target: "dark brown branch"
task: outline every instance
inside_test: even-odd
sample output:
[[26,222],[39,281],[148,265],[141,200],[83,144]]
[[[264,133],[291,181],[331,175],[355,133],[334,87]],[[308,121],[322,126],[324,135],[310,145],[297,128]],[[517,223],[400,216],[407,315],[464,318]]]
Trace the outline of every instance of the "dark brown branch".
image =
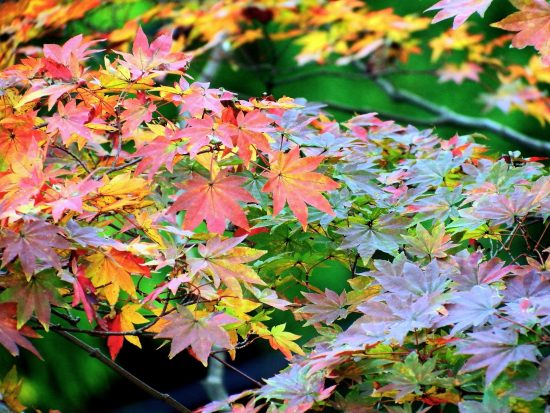
[[81,159],[77,156],[67,149],[63,147],[58,145],[54,145],[53,147],[65,153],[71,157],[77,162],[81,165],[81,166],[86,172],[88,175],[90,172],[90,171]]
[[154,397],[162,401],[173,408],[178,412],[183,413],[191,413],[191,410],[186,407],[173,398],[168,394],[160,392],[138,378],[103,354],[100,350],[91,346],[68,332],[58,330],[55,332],[85,351],[92,357],[97,359],[115,371],[138,387]]

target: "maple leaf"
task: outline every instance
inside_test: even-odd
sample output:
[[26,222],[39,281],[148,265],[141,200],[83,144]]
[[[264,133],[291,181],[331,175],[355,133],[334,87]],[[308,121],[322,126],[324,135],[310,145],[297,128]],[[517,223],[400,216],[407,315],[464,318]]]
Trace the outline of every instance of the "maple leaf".
[[143,122],[150,122],[154,113],[158,108],[146,98],[144,94],[138,94],[137,99],[125,99],[122,105],[124,107],[124,111],[120,114],[120,118],[123,122],[122,131],[124,137],[134,134],[136,130]]
[[93,180],[83,180],[75,182],[68,181],[67,180],[63,186],[54,185],[53,189],[58,191],[51,192],[53,197],[58,198],[48,203],[52,208],[52,216],[55,222],[59,221],[65,210],[70,210],[81,213],[82,209],[83,197],[94,191],[103,185],[101,183]]
[[301,355],[305,355],[305,354],[301,347],[295,342],[301,336],[285,331],[286,323],[284,323],[273,327],[269,330],[261,327],[255,329],[255,332],[261,337],[268,340],[272,348],[280,350],[289,361],[292,357],[292,352]]
[[125,173],[116,176],[110,180],[106,174],[102,181],[104,185],[97,190],[97,195],[89,199],[87,203],[91,204],[91,209],[98,212],[112,211],[124,208],[133,207],[138,207],[149,203],[142,198],[149,194],[149,184],[145,179],[138,177],[133,177],[131,173]]
[[545,0],[510,0],[513,5],[521,11],[516,12],[500,21],[492,24],[492,26],[506,30],[518,32],[512,40],[512,45],[517,48],[523,48],[527,46],[533,46],[542,54],[542,60],[545,65],[550,65],[550,4]]
[[[149,321],[138,312],[142,305],[129,303],[123,306],[119,313],[112,319],[107,322],[108,330],[112,332],[126,332],[134,330],[135,328],[134,324],[143,324]],[[132,335],[124,335],[110,335],[107,340],[107,344],[110,352],[111,357],[114,361],[123,346],[124,339],[125,339],[141,349],[141,343],[138,336]]]
[[444,223],[433,226],[431,233],[420,224],[417,224],[415,236],[401,236],[407,241],[411,248],[406,248],[413,254],[419,257],[423,257],[427,256],[431,258],[444,258],[448,256],[445,251],[456,246],[457,245],[451,242],[451,237],[446,234]]
[[387,379],[390,384],[386,385],[375,390],[378,395],[390,391],[397,391],[397,395],[393,396],[397,402],[412,393],[419,395],[423,394],[422,386],[440,385],[443,380],[437,377],[439,372],[435,371],[437,359],[432,358],[421,364],[417,352],[412,352],[407,356],[403,362],[395,363],[388,375]]
[[231,138],[231,125],[215,122],[213,116],[206,115],[201,119],[192,119],[188,120],[186,128],[182,132],[184,136],[190,138],[188,146],[190,155],[193,159],[200,150],[203,147],[209,143],[212,139],[216,139],[222,142],[226,147],[231,148],[234,146]]
[[476,252],[470,255],[464,254],[459,256],[454,256],[455,260],[458,265],[459,273],[450,273],[450,278],[457,283],[458,289],[463,290],[468,290],[477,285],[488,284],[497,281],[501,279],[517,267],[510,265],[505,267],[505,263],[497,257],[491,259],[480,263],[480,261],[483,256],[483,252]]
[[386,302],[374,301],[368,301],[358,306],[357,309],[366,314],[355,322],[361,324],[371,342],[383,341],[389,343],[396,341],[402,344],[408,332],[434,327],[436,323],[440,318],[438,311],[441,306],[439,303],[434,303],[432,298],[427,296],[416,296],[410,295],[402,297],[395,294],[388,293],[378,297]]
[[269,144],[267,139],[263,134],[276,130],[271,126],[272,120],[259,110],[255,110],[247,113],[239,112],[235,119],[236,128],[233,135],[234,145],[238,147],[240,156],[247,166],[252,156],[250,148],[252,146],[267,152],[270,150]]
[[132,54],[123,52],[115,52],[124,58],[120,64],[129,69],[134,79],[138,78],[145,73],[157,71],[162,72],[178,70],[186,67],[189,62],[189,57],[182,53],[170,53],[172,42],[171,36],[166,35],[161,35],[149,45],[147,38],[140,26],[139,26],[132,49]]
[[206,366],[210,352],[214,345],[229,350],[232,346],[229,334],[222,326],[233,323],[239,320],[224,313],[213,313],[206,315],[192,312],[186,307],[178,306],[176,312],[164,316],[163,319],[166,323],[155,338],[165,338],[172,339],[171,348],[169,355],[170,359],[186,348],[190,346],[195,356],[202,364]]
[[64,70],[59,69],[57,65],[62,65],[69,69],[69,73],[74,79],[78,79],[82,74],[82,70],[79,63],[97,50],[89,50],[89,47],[97,43],[97,41],[84,42],[82,33],[70,39],[61,46],[54,44],[45,44],[43,48],[45,58],[50,65],[46,67],[54,77],[59,77],[66,81],[73,80],[67,77]]
[[389,213],[368,221],[366,225],[362,224],[353,224],[348,228],[335,231],[345,236],[341,248],[347,249],[356,248],[361,256],[363,260],[368,260],[378,250],[391,254],[395,253],[402,241],[401,235],[409,224],[409,220],[396,214]]
[[298,309],[295,313],[305,313],[308,317],[305,325],[310,325],[314,323],[322,322],[326,324],[332,324],[337,318],[345,318],[349,312],[344,307],[346,300],[346,294],[345,290],[339,295],[333,291],[325,288],[325,294],[305,293],[301,294],[314,304],[307,304]]
[[541,361],[539,369],[536,376],[532,376],[526,379],[519,380],[514,382],[513,396],[520,397],[526,400],[533,400],[538,397],[550,393],[550,357],[546,357]]
[[17,328],[21,328],[35,313],[37,319],[42,325],[46,331],[48,331],[52,304],[58,306],[65,306],[61,296],[58,291],[60,285],[60,281],[53,271],[43,271],[33,276],[28,282],[24,276],[0,294],[0,302],[13,302],[17,303]]
[[453,29],[455,29],[462,25],[473,13],[477,12],[482,18],[485,12],[492,2],[494,0],[442,0],[425,10],[427,11],[436,10],[440,10],[436,15],[432,21],[432,23],[437,23],[443,20],[454,17],[453,25]]
[[61,136],[63,143],[67,145],[71,143],[71,136],[74,134],[83,137],[87,139],[91,139],[91,132],[85,125],[88,121],[90,113],[90,109],[83,105],[77,105],[75,100],[71,100],[64,106],[62,102],[58,102],[56,113],[47,119],[47,132],[52,134],[58,131]]
[[96,312],[94,308],[97,303],[96,290],[89,278],[85,276],[85,266],[78,266],[73,283],[73,292],[74,290],[73,300],[71,304],[73,308],[81,302],[90,325],[94,320],[98,320]]
[[221,170],[213,179],[209,180],[198,174],[193,174],[189,180],[177,186],[186,191],[179,196],[168,210],[168,214],[172,214],[181,210],[186,210],[182,228],[191,230],[195,229],[200,223],[204,219],[210,232],[221,234],[225,231],[227,219],[242,228],[248,230],[249,226],[245,213],[237,201],[248,202],[256,202],[255,198],[241,186],[246,182],[246,178],[230,174],[225,170]]
[[80,226],[75,220],[69,220],[67,223],[65,228],[68,238],[83,246],[88,246],[97,247],[108,246],[117,247],[121,250],[122,244],[119,242],[106,237],[100,236],[100,228]]
[[181,114],[188,113],[192,117],[201,117],[206,109],[216,115],[221,115],[223,108],[221,101],[222,92],[218,89],[209,88],[209,83],[197,82],[190,84],[182,77],[179,82],[174,84],[173,92],[176,93],[168,96],[174,102],[180,104],[179,108]]
[[22,347],[30,351],[39,358],[42,359],[39,353],[31,343],[25,336],[35,338],[40,336],[27,326],[24,326],[20,329],[17,328],[16,313],[16,305],[13,303],[0,303],[0,343],[14,356],[19,356],[19,351],[18,346]]
[[501,302],[502,298],[493,287],[485,285],[476,285],[470,291],[458,292],[454,294],[451,300],[452,304],[448,306],[448,316],[442,319],[439,323],[440,326],[455,324],[450,334],[453,335],[468,328],[468,327],[481,325],[488,321],[490,317],[494,315],[496,311],[496,306]]
[[517,190],[510,194],[495,194],[484,197],[478,204],[473,207],[476,215],[482,218],[490,220],[493,225],[504,224],[512,226],[517,219],[526,215],[533,207],[534,196],[527,193],[521,190]]
[[17,377],[17,373],[15,364],[6,375],[2,379],[0,386],[0,394],[2,395],[2,399],[0,406],[3,410],[7,406],[6,412],[23,412],[27,409],[18,401],[23,383],[22,379]]
[[477,82],[479,82],[479,74],[484,70],[478,65],[473,63],[465,62],[460,65],[450,64],[446,64],[436,72],[439,77],[439,82],[452,81],[458,85],[463,83],[467,79]]
[[340,185],[330,178],[319,173],[313,172],[323,160],[324,156],[316,156],[304,158],[300,158],[300,148],[296,146],[287,153],[277,151],[270,157],[270,171],[264,174],[268,179],[261,192],[273,193],[273,215],[277,215],[287,202],[290,208],[305,229],[307,225],[308,212],[306,203],[328,214],[334,215],[332,208],[326,199],[322,196],[321,191],[335,190]]
[[388,268],[393,265],[385,261],[375,260],[375,266],[379,271],[367,274],[371,276],[387,291],[406,297],[408,295],[425,296],[434,300],[442,295],[449,283],[446,271],[442,270],[436,260],[431,261],[424,270],[414,263],[408,262],[402,262],[397,267],[395,273]]
[[[112,361],[115,360],[123,345],[124,339],[122,335],[110,335],[107,339],[107,344]],[[120,314],[116,314],[112,319],[107,320],[106,324],[107,328],[110,332],[121,332],[121,319]]]
[[132,158],[142,157],[136,169],[136,174],[139,174],[145,170],[149,169],[148,176],[148,180],[152,179],[160,167],[164,165],[169,172],[173,172],[173,167],[174,159],[176,155],[184,152],[179,140],[185,136],[182,130],[178,130],[174,131],[170,129],[166,128],[163,136],[158,136],[152,141],[144,145],[131,155]]
[[219,286],[221,279],[231,290],[240,291],[237,281],[254,284],[266,285],[265,283],[252,268],[244,264],[255,260],[267,252],[246,247],[236,246],[244,240],[246,236],[224,239],[220,237],[211,238],[204,244],[199,245],[198,250],[201,258],[188,257],[187,261],[189,266],[190,273],[193,275],[199,272],[213,278],[215,287]]
[[323,372],[312,372],[308,366],[301,366],[298,364],[293,364],[284,371],[269,379],[265,379],[266,384],[258,392],[259,396],[268,400],[276,399],[284,401],[284,412],[301,413],[308,411],[312,406],[314,402],[328,398],[332,393],[336,386],[325,388]]
[[54,249],[70,249],[71,245],[65,239],[60,236],[61,228],[40,220],[34,221],[25,221],[21,226],[17,232],[9,230],[0,238],[0,248],[4,248],[2,259],[2,265],[5,266],[15,258],[18,257],[24,272],[28,275],[33,274],[38,268],[49,267],[61,268],[61,261],[59,255]]
[[86,274],[92,281],[94,287],[100,287],[106,297],[108,302],[113,305],[117,302],[120,290],[120,288],[135,298],[136,293],[135,286],[130,274],[141,274],[147,277],[151,275],[148,267],[144,266],[144,260],[128,252],[116,250],[112,248],[105,252],[98,252],[85,258],[91,263],[86,269]]
[[461,373],[473,371],[487,366],[486,377],[486,385],[490,384],[510,363],[518,362],[524,360],[537,362],[537,357],[539,353],[536,346],[528,344],[517,344],[517,331],[493,329],[488,331],[483,331],[469,334],[467,343],[464,347],[460,348],[458,352],[462,354],[468,354],[472,356],[461,369]]

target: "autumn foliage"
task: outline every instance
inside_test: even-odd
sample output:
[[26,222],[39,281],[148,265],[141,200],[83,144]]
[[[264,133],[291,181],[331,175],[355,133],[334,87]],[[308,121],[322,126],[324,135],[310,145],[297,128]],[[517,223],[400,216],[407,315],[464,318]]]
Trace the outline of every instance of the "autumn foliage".
[[[144,338],[166,345],[168,358],[187,351],[206,367],[214,351],[239,357],[239,348],[261,339],[288,358],[289,367],[254,388],[198,409],[204,413],[230,409],[235,412],[378,411],[544,412],[550,392],[550,253],[546,240],[550,211],[550,179],[542,159],[513,153],[495,159],[470,135],[440,138],[431,131],[382,119],[375,113],[359,114],[340,124],[318,106],[297,98],[265,96],[247,98],[193,79],[186,73],[194,55],[207,53],[227,41],[233,49],[267,35],[300,44],[298,63],[335,61],[339,65],[358,63],[372,77],[418,50],[414,34],[430,25],[429,17],[399,16],[389,9],[370,10],[361,2],[262,2],[260,8],[241,1],[217,2],[208,9],[168,7],[162,17],[181,26],[178,35],[161,34],[150,41],[135,19],[105,41],[78,35],[59,45],[46,43],[38,52],[15,63],[6,58],[0,76],[0,186],[0,344],[15,357],[25,350],[41,356],[32,343],[56,333],[74,341],[79,333],[101,336],[112,361],[126,345],[140,346]],[[520,109],[544,122],[550,121],[547,96],[535,85],[548,80],[550,5],[544,0],[511,1],[518,11],[494,25],[517,34],[485,44],[468,32],[466,20],[475,12],[482,16],[492,1],[442,1],[429,8],[437,11],[434,22],[452,18],[454,29],[433,40],[433,59],[460,47],[469,54],[462,66],[444,66],[439,76],[459,83],[492,66],[524,92],[501,98],[496,104]],[[523,68],[501,67],[493,52],[510,40],[515,47],[533,46],[541,54]],[[314,271],[342,267],[349,273],[348,287],[340,292],[315,286],[310,279]],[[34,11],[16,23],[22,26],[46,21],[44,28],[82,17],[83,9],[62,8],[66,21],[40,18],[31,1],[20,3]],[[16,398],[21,384],[12,370],[0,385],[4,402],[13,412],[25,409]],[[299,342],[299,333],[273,321],[275,313],[287,313],[317,333],[308,343]],[[274,20],[282,29],[269,35],[264,28]],[[187,411],[184,399],[176,409]]]

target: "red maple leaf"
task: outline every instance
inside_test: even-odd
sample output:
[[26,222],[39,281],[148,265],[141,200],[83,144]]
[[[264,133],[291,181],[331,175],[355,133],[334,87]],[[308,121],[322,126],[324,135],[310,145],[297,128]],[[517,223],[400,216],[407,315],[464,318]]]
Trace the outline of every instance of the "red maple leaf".
[[205,115],[203,119],[190,119],[187,126],[183,131],[185,136],[190,138],[189,145],[189,151],[191,158],[195,157],[201,148],[209,143],[214,138],[219,139],[225,146],[230,148],[234,146],[230,136],[231,132],[231,126],[223,123],[217,124],[211,116]]
[[226,227],[226,218],[238,226],[247,230],[249,226],[245,214],[238,201],[247,202],[257,202],[253,196],[241,186],[247,179],[233,175],[228,175],[227,171],[223,170],[218,173],[214,179],[209,180],[197,174],[193,174],[192,178],[178,187],[185,190],[168,210],[169,215],[185,209],[186,213],[182,228],[191,230],[195,229],[203,219],[206,221],[208,230],[215,233],[222,234]]
[[30,351],[38,357],[42,359],[39,353],[31,343],[25,336],[35,338],[40,336],[27,326],[23,326],[21,329],[17,329],[16,312],[16,305],[13,303],[2,303],[0,306],[0,344],[6,348],[13,356],[19,355],[19,351],[18,346],[22,347]]
[[328,214],[335,215],[328,201],[322,196],[321,192],[338,188],[339,184],[330,178],[319,173],[313,172],[323,160],[324,156],[314,156],[300,159],[300,150],[297,146],[287,153],[277,151],[271,156],[270,171],[264,174],[269,179],[262,189],[263,192],[271,192],[273,196],[273,214],[277,215],[287,202],[290,208],[305,229],[307,225],[308,212],[306,203]]

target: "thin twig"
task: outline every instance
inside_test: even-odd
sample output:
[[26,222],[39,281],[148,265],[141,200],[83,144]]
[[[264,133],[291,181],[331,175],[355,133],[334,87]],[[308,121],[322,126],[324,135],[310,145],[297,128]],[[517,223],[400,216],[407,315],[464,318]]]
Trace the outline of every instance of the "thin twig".
[[259,387],[262,387],[262,384],[248,375],[242,371],[233,366],[221,358],[216,354],[211,352],[210,357],[215,359],[225,366],[233,370],[247,379]]
[[85,351],[92,357],[97,359],[115,371],[138,387],[154,397],[162,401],[173,408],[178,412],[185,413],[191,413],[191,410],[186,407],[170,396],[169,394],[160,392],[135,376],[103,354],[99,349],[93,347],[69,333],[64,331],[59,330],[55,332]]
[[53,145],[54,148],[59,150],[65,153],[71,157],[77,162],[78,162],[88,175],[89,173],[90,175],[90,171],[88,168],[80,158],[67,149],[59,145]]

